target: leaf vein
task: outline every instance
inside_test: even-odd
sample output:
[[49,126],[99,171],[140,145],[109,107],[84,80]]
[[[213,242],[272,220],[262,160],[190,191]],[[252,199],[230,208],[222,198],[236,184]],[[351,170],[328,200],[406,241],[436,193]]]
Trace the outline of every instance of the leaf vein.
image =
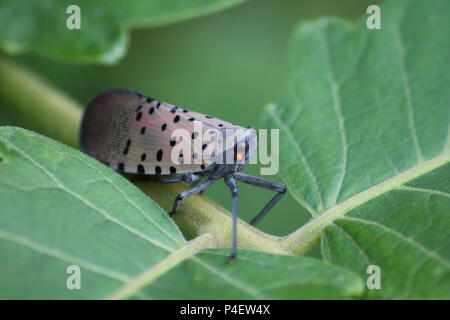
[[371,265],[370,261],[367,255],[364,251],[356,241],[345,229],[333,222],[331,224],[341,231],[344,236],[345,237],[351,242],[358,251],[361,257],[363,258],[367,265]]
[[404,89],[405,93],[407,110],[408,114],[408,120],[410,129],[412,133],[413,140],[417,158],[419,162],[423,162],[424,160],[420,147],[417,134],[416,129],[414,118],[414,110],[412,100],[408,74],[407,73],[405,63],[405,52],[404,45],[402,41],[400,33],[398,29],[395,29],[394,34],[396,44],[400,54],[400,65],[403,82]]
[[[284,129],[289,139],[293,144],[296,150],[305,166],[306,171],[312,180],[314,188],[315,188],[318,196],[319,202],[319,210],[322,211],[323,209],[323,202],[321,194],[316,178],[309,165],[299,145],[293,136],[290,128],[285,125],[276,112],[274,112],[273,108],[268,108],[268,112],[272,115],[275,121],[280,127]],[[304,200],[298,199],[299,201],[313,216],[317,214],[314,209],[307,204]]]
[[341,190],[346,173],[347,163],[347,151],[348,153],[347,141],[344,122],[345,120],[342,111],[341,102],[339,96],[339,84],[336,82],[332,67],[330,56],[329,48],[327,42],[324,28],[321,28],[322,32],[320,34],[320,38],[322,46],[323,53],[328,67],[328,79],[330,83],[331,90],[333,102],[333,108],[337,116],[339,131],[341,139],[342,149],[342,163],[340,177],[334,194],[332,203],[336,204]]
[[422,188],[421,188],[406,186],[403,185],[396,188],[398,190],[410,191],[417,192],[426,193],[432,195],[432,194],[441,196],[445,197],[450,198],[450,193],[445,192],[437,190]]
[[44,173],[60,188],[89,207],[96,211],[112,222],[115,223],[130,232],[167,251],[172,252],[173,249],[160,242],[145,235],[109,215],[109,214],[88,201],[78,194],[65,187],[65,185],[55,176],[39,163],[34,159],[18,147],[11,142],[4,139],[0,137],[0,138],[5,144],[9,144],[11,148],[15,150],[31,163],[38,168]]
[[24,246],[32,250],[52,257],[65,262],[73,264],[74,263],[98,274],[100,274],[119,281],[124,282],[129,281],[130,277],[120,272],[112,270],[85,260],[77,258],[67,254],[60,252],[59,250],[42,245],[25,237],[15,235],[9,232],[3,231],[5,230],[0,230],[0,238],[13,243]]
[[255,287],[250,285],[249,283],[245,283],[236,279],[234,279],[229,276],[225,274],[220,270],[209,264],[194,256],[191,259],[196,262],[203,267],[224,280],[225,281],[239,289],[246,292],[250,295],[258,299],[268,299],[268,297]]
[[72,157],[82,162],[83,162],[92,169],[96,171],[100,176],[117,190],[124,198],[129,203],[138,210],[139,214],[140,212],[144,218],[145,218],[154,225],[163,233],[169,238],[173,240],[178,245],[178,241],[173,237],[163,228],[152,219],[149,215],[145,213],[140,206],[139,206],[124,193],[113,181],[105,176],[96,168],[83,159],[79,157],[66,153],[65,155]]
[[363,224],[372,225],[381,229],[393,235],[419,249],[425,253],[425,254],[444,265],[446,268],[450,269],[450,263],[446,259],[442,257],[436,252],[431,250],[417,242],[415,239],[406,236],[384,225],[377,222],[359,218],[345,216],[340,219],[353,221],[358,222]]

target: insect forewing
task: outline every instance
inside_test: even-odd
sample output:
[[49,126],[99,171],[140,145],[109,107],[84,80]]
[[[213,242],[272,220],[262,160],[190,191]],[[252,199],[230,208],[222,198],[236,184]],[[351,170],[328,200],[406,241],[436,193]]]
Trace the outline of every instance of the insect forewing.
[[[223,130],[227,128],[241,128],[230,123],[201,114],[176,107],[150,98],[136,92],[124,89],[111,89],[101,93],[92,100],[86,108],[83,118],[80,137],[80,146],[84,152],[116,170],[133,173],[158,174],[169,174],[193,172],[198,172],[206,169],[211,163],[203,159],[203,153],[211,153],[215,148],[214,141],[199,144],[194,142],[203,132],[209,129]],[[189,147],[193,146],[188,159],[181,151],[174,156],[178,160],[175,164],[171,153],[181,148],[174,149],[178,143],[187,143],[189,138]],[[177,141],[172,137],[175,129],[184,129],[188,136]],[[202,132],[196,132],[194,125],[195,121],[200,121],[202,126]],[[199,162],[194,160],[200,156]]]

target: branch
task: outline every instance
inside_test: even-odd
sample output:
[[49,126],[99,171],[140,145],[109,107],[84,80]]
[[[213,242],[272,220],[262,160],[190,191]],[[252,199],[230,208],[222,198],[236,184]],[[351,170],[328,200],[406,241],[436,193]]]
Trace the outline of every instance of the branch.
[[19,120],[20,124],[53,138],[73,147],[78,147],[78,138],[77,134],[81,115],[81,109],[78,103],[57,89],[46,83],[37,76],[22,68],[14,64],[0,55],[0,95],[6,101],[2,106],[2,111],[4,110]]

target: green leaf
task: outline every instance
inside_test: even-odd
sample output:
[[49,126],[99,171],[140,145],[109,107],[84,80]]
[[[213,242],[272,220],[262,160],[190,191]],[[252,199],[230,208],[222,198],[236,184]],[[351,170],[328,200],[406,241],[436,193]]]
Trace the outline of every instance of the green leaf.
[[[98,1],[93,0],[0,0],[0,49],[11,54],[30,52],[60,60],[74,62],[97,63],[113,63],[119,60],[125,54],[128,41],[127,29],[146,26],[151,27],[164,25],[216,12],[243,2],[246,0],[136,0],[132,1],[122,0]],[[78,5],[81,12],[81,29],[67,29],[66,22],[71,15],[66,12],[67,8],[74,4]]]
[[378,265],[381,270],[381,290],[370,290],[368,297],[395,298],[450,298],[450,252],[449,248],[450,212],[450,167],[449,110],[450,92],[448,88],[450,69],[448,62],[449,40],[448,1],[435,1],[431,3],[415,0],[405,1],[390,1],[381,7],[382,25],[381,30],[367,30],[365,17],[356,24],[329,18],[302,25],[296,30],[291,41],[286,90],[278,106],[270,105],[265,116],[266,125],[280,129],[280,172],[294,197],[311,212],[313,219],[285,241],[298,253],[304,252],[322,237],[322,250],[325,260],[353,271],[365,278],[368,265]]
[[143,290],[146,295],[163,299],[340,299],[360,296],[364,289],[363,281],[352,273],[323,262],[317,259],[269,254],[260,252],[241,250],[235,264],[230,265],[226,262],[230,250],[216,249],[207,251],[187,260]]
[[[150,298],[214,298],[218,299],[233,298],[346,298],[360,296],[364,289],[362,280],[352,273],[315,259],[277,255],[250,251],[241,251],[236,265],[227,264],[228,250],[211,250],[190,258],[189,256],[211,245],[213,238],[207,234],[186,243],[170,218],[151,200],[118,174],[79,152],[37,134],[20,128],[0,127],[0,270],[0,298],[123,298],[127,297]],[[81,290],[68,290],[65,284],[69,276],[66,272],[69,265],[79,265],[81,273]]]
[[[90,298],[105,295],[115,288],[184,245],[185,241],[172,220],[150,199],[126,180],[98,162],[70,148],[38,135],[22,129],[7,127],[0,127],[0,270],[0,298]],[[68,290],[65,285],[67,277],[66,268],[73,264],[79,265],[83,273],[83,290]]]

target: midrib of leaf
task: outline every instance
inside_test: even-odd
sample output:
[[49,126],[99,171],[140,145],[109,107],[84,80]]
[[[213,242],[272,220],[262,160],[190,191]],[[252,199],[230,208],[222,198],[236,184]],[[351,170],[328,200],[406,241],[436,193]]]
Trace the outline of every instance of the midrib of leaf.
[[[131,233],[169,252],[173,252],[173,249],[157,240],[149,237],[146,235],[116,219],[100,208],[99,208],[83,197],[75,192],[65,187],[65,185],[54,175],[50,172],[38,162],[25,152],[15,145],[10,141],[6,140],[0,136],[0,140],[6,145],[13,149],[23,157],[40,170],[52,180],[58,188],[66,192],[86,205],[102,215],[107,219],[112,222],[118,225]],[[154,223],[154,225],[160,229],[162,229],[165,234],[168,234],[158,224]]]
[[151,267],[134,277],[127,280],[125,284],[106,297],[106,299],[114,300],[121,299],[125,299],[130,297],[162,275],[192,255],[204,249],[216,247],[214,236],[210,234],[204,234],[190,241],[183,246],[166,257]]
[[[403,186],[402,185],[412,180],[436,169],[450,161],[450,152],[446,151],[439,156],[423,162],[368,189],[346,200],[324,212],[293,233],[285,237],[283,243],[296,254],[302,254],[315,244],[320,238],[322,230],[337,219],[344,217],[346,213],[379,196],[392,190]],[[269,112],[273,112],[271,109]]]
[[[106,298],[111,299],[122,299],[127,298],[133,295],[148,297],[139,290],[150,283],[157,278],[190,256],[204,249],[215,247],[214,237],[209,234],[202,235],[191,241],[150,268],[134,277],[125,274],[65,253],[58,250],[38,243],[25,237],[15,235],[0,229],[0,239],[19,245],[26,247],[34,251],[70,264],[74,263],[86,269],[98,274],[125,283],[113,293]],[[221,272],[208,264],[203,262],[199,259],[194,260],[215,274],[220,276],[228,282],[241,288],[240,283],[221,274]],[[249,293],[254,294],[254,290],[246,289]]]
[[[145,287],[180,263],[189,258],[208,271],[229,284],[245,292],[256,299],[268,299],[268,297],[260,290],[248,283],[245,283],[224,273],[223,271],[193,255],[205,249],[218,247],[213,234],[204,234],[190,241],[185,245],[162,260],[153,266],[134,277],[130,279],[124,284],[105,298],[110,300],[125,299],[137,294]],[[249,259],[242,259],[249,261]]]

